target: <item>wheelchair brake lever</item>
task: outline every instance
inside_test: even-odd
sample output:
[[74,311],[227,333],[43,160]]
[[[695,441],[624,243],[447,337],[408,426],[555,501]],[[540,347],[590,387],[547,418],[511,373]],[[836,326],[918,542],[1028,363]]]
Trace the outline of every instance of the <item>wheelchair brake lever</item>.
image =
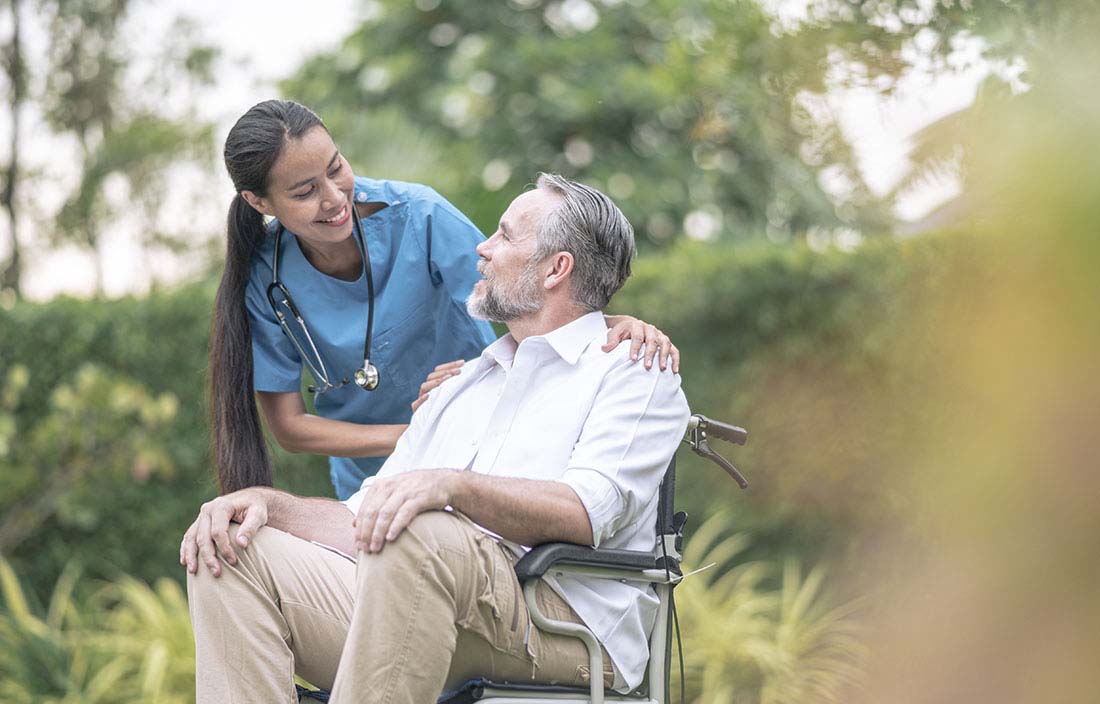
[[[688,432],[683,441],[690,445],[693,452],[716,463],[735,480],[741,489],[747,489],[748,483],[744,476],[727,460],[721,455],[712,449],[707,441],[707,428],[713,424],[720,431],[715,434],[723,439],[740,444],[744,444],[747,438],[747,434],[743,429],[715,422],[701,415],[693,415],[689,422]],[[727,436],[735,435],[736,439]]]
[[731,463],[718,453],[711,449],[704,438],[697,443],[692,443],[692,450],[697,454],[713,461],[725,470],[738,484],[741,489],[747,489],[748,483],[745,478]]

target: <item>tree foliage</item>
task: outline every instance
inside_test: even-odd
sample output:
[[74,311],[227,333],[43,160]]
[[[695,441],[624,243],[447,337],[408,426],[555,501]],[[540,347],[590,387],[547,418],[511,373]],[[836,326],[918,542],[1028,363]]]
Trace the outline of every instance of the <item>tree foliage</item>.
[[1043,90],[1033,92],[1033,87],[1057,85],[1064,68],[1062,49],[1079,38],[1082,27],[1096,26],[1096,5],[1088,0],[1070,0],[1054,3],[1025,0],[980,0],[968,3],[934,3],[929,10],[928,29],[923,36],[934,60],[931,71],[946,71],[954,39],[965,37],[980,44],[978,55],[990,72],[980,85],[974,103],[931,122],[914,135],[908,170],[892,189],[891,198],[942,177],[958,178],[963,192],[927,218],[933,227],[950,220],[961,222],[994,204],[996,196],[976,174],[978,164],[971,148],[983,141],[984,135],[1015,113],[1029,109],[1026,104],[1046,100]]
[[[522,189],[539,170],[561,172],[601,187],[618,199],[640,232],[659,241],[686,230],[700,237],[771,230],[780,239],[813,225],[885,227],[885,210],[864,184],[835,121],[813,96],[823,91],[837,51],[887,72],[899,70],[877,55],[897,52],[905,41],[861,16],[786,30],[756,2],[654,0],[647,2],[530,1],[487,4],[421,2],[415,4],[393,1],[373,3],[371,15],[346,38],[338,51],[312,59],[283,87],[285,94],[315,106],[366,171],[385,176],[373,159],[394,139],[430,142],[435,152],[416,152],[422,163],[398,165],[398,176],[422,178],[448,191],[483,227],[492,224],[509,196]],[[848,187],[831,195],[822,184],[824,172]]]
[[[835,117],[822,97],[830,85],[856,84],[889,94],[911,70],[945,72],[959,69],[959,42],[978,40],[977,57],[1001,68],[1030,65],[1088,10],[1089,2],[1047,3],[1028,0],[813,0],[807,3],[707,0],[638,0],[623,2],[516,0],[488,5],[421,0],[415,3],[381,0],[366,4],[361,21],[334,52],[313,58],[282,86],[285,94],[318,108],[358,168],[375,175],[427,181],[452,197],[484,229],[491,230],[508,199],[542,170],[566,173],[606,190],[622,203],[629,218],[649,240],[662,241],[684,232],[699,237],[741,237],[766,233],[779,242],[800,236],[812,227],[852,227],[873,233],[892,228],[889,206],[898,191],[879,199],[866,187]],[[916,159],[938,169],[955,159],[954,148]]]
[[0,266],[0,293],[11,291],[18,297],[22,287],[22,254],[23,244],[20,237],[18,198],[18,184],[22,171],[21,158],[24,133],[23,107],[27,97],[27,70],[23,39],[23,0],[12,0],[9,5],[11,24],[11,36],[3,46],[3,69],[7,84],[6,106],[10,117],[9,151],[3,174],[3,186],[0,192],[0,206],[6,211],[10,252],[7,261]]
[[[24,18],[23,3],[17,0],[6,8],[14,29],[6,48],[5,68],[8,80],[7,112],[12,129],[12,142],[0,204],[7,212],[11,253],[0,278],[0,284],[20,295],[21,224],[36,220],[51,244],[75,244],[94,253],[99,292],[104,284],[100,256],[104,233],[127,219],[141,247],[178,246],[180,234],[168,237],[157,221],[169,173],[188,163],[208,170],[212,158],[213,126],[198,117],[196,100],[203,89],[212,84],[217,50],[200,40],[192,23],[179,19],[159,43],[159,51],[152,57],[140,56],[127,40],[136,3],[129,0],[43,0],[35,3],[36,14]],[[70,148],[67,139],[76,145],[63,180],[71,183],[71,190],[53,219],[25,215],[44,208],[30,187],[45,175],[20,158],[27,127],[42,128],[54,137],[61,154]],[[41,29],[48,39],[44,57],[28,56],[25,43],[20,41],[20,28],[29,22]],[[27,116],[41,113],[41,124],[28,124]],[[37,109],[28,114],[28,104]]]

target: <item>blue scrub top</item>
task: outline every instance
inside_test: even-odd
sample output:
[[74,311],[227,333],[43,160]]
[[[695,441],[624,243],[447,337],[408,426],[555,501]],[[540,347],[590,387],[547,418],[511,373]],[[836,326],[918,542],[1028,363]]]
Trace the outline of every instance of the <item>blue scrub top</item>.
[[[410,405],[429,372],[440,362],[476,357],[496,337],[489,323],[470,318],[464,302],[478,279],[476,247],[485,237],[464,215],[432,189],[422,185],[356,177],[354,197],[357,203],[385,202],[388,206],[361,221],[375,288],[374,328],[370,358],[381,374],[378,389],[367,393],[353,383],[315,396],[316,412],[323,417],[363,424],[405,424],[411,419]],[[304,255],[296,239],[289,230],[283,233],[279,275],[300,311],[334,385],[361,366],[369,299],[365,275],[350,283],[315,270]],[[271,264],[275,237],[272,227],[254,257],[245,299],[251,326],[255,391],[299,392],[304,361],[275,318],[265,293],[272,280]],[[344,500],[358,489],[363,479],[376,473],[386,458],[330,458],[330,470],[337,497]],[[311,349],[290,315],[287,319],[305,351]]]

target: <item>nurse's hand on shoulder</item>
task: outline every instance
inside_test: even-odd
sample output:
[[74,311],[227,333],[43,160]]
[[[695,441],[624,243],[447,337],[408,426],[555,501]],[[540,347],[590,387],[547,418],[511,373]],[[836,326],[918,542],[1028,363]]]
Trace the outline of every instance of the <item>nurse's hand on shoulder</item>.
[[[647,370],[651,368],[655,357],[657,357],[660,369],[665,371],[670,362],[673,373],[679,373],[680,354],[678,348],[671,342],[670,338],[653,325],[627,315],[616,315],[604,317],[609,327],[607,342],[601,349],[605,352],[610,352],[626,339],[631,339],[630,355],[632,360],[637,361],[640,353]],[[644,344],[645,350],[641,352]]]
[[[186,566],[188,572],[196,575],[201,560],[215,577],[220,576],[221,568],[219,557],[231,566],[237,563],[236,548],[246,548],[258,529],[268,522],[268,490],[261,487],[251,487],[216,498],[202,505],[198,516],[185,533],[180,548],[180,564]],[[229,528],[231,523],[240,523],[235,539],[231,540]]]
[[464,360],[457,360],[438,365],[429,375],[420,388],[418,398],[410,405],[414,413],[426,400],[431,390],[437,387],[447,379],[460,373],[460,368],[464,365]]
[[[629,316],[604,316],[610,328],[608,332],[607,342],[602,348],[604,352],[611,352],[622,340],[631,339],[630,355],[633,360],[643,359],[647,369],[652,367],[654,359],[657,358],[661,370],[665,370],[670,364],[674,373],[679,371],[680,354],[678,348],[671,342],[670,338],[653,325]],[[419,389],[418,398],[410,405],[414,412],[428,399],[429,393],[447,379],[460,373],[460,369],[464,363],[463,359],[438,365],[428,376]]]

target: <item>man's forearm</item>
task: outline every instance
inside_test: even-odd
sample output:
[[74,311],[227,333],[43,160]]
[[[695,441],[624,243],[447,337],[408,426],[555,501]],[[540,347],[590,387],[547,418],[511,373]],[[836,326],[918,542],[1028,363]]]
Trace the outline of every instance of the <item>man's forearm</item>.
[[561,541],[592,546],[593,536],[587,511],[576,493],[568,486],[560,482],[485,475],[466,471],[454,473],[451,505],[480,525],[507,539],[523,545],[531,546],[546,542]]
[[268,525],[305,540],[318,542],[338,549],[350,555],[356,554],[354,529],[352,523],[354,516],[341,501],[317,497],[302,497],[272,489],[264,489],[268,496]]

